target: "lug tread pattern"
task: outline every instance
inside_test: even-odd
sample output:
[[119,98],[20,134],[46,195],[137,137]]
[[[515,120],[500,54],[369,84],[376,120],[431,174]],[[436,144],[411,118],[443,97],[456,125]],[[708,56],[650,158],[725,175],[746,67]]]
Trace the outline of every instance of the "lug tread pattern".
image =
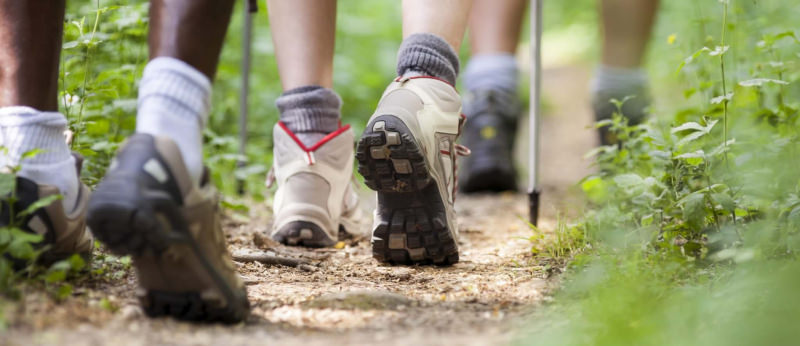
[[[100,185],[90,201],[88,217],[88,224],[95,237],[102,242],[116,255],[147,256],[163,256],[171,245],[182,243],[195,243],[186,230],[182,231],[174,226],[183,224],[183,219],[175,220],[178,204],[163,203],[171,197],[164,191],[151,191],[141,192],[135,184],[131,184],[130,176],[126,174],[109,174]],[[249,315],[249,303],[245,301],[232,301],[206,300],[201,297],[199,292],[172,292],[148,290],[138,298],[146,314],[151,317],[162,316],[170,316],[185,321],[234,323],[244,320]],[[154,206],[154,198],[160,199],[158,211]],[[172,213],[163,213],[164,208],[173,209]],[[228,286],[228,282],[218,282],[218,284]],[[196,252],[197,257],[203,255]]]
[[[359,172],[364,178],[367,186],[378,192],[379,220],[373,232],[372,243],[373,257],[380,262],[404,265],[422,264],[449,265],[457,263],[459,259],[457,243],[447,225],[445,208],[436,184],[430,174],[422,150],[404,123],[390,114],[378,117],[371,121],[358,143],[356,151]],[[400,138],[399,143],[387,143],[393,138]],[[410,165],[411,173],[405,173]],[[404,162],[396,166],[397,161]]]
[[[358,162],[358,172],[365,178],[365,182],[368,187],[376,191],[389,192],[412,192],[424,189],[432,180],[428,172],[423,153],[406,126],[396,117],[387,115],[379,117],[369,124],[358,143],[356,151],[356,158]],[[387,138],[397,138],[399,134],[399,144],[388,143]],[[381,122],[385,124],[383,129],[375,131],[375,125]],[[410,173],[399,173],[396,168],[400,168],[400,172],[407,172],[410,166]]]

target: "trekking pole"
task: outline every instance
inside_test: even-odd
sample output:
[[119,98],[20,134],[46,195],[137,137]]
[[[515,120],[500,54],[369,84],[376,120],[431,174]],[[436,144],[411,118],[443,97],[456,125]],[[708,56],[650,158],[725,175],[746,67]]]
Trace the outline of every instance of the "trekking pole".
[[540,110],[541,66],[542,17],[542,4],[544,0],[531,0],[530,7],[531,70],[530,75],[529,128],[529,146],[528,169],[529,173],[528,182],[529,206],[529,215],[531,224],[537,225],[539,213],[540,201],[539,171],[540,137]]
[[[242,168],[246,166],[246,159],[247,127],[249,104],[249,80],[251,61],[251,49],[252,37],[253,15],[258,11],[257,0],[245,0],[243,7],[243,28],[242,45],[241,80],[240,107],[239,130],[239,142],[237,168]],[[244,194],[245,183],[243,179],[237,179],[237,191],[240,195]]]

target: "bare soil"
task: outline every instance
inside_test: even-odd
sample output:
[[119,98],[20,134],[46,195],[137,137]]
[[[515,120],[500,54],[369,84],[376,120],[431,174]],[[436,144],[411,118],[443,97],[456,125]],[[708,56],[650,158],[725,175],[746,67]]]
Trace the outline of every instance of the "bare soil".
[[[26,287],[21,300],[0,305],[8,327],[0,335],[0,344],[20,345],[39,344],[104,344],[127,345],[173,344],[304,344],[308,345],[349,344],[505,344],[510,342],[528,314],[546,299],[548,292],[558,283],[554,278],[560,269],[539,261],[531,255],[528,238],[535,233],[526,223],[528,197],[524,194],[507,193],[496,195],[460,196],[457,203],[461,233],[461,263],[448,267],[422,266],[385,266],[372,259],[368,237],[347,241],[341,249],[305,250],[277,245],[265,238],[271,222],[268,204],[252,206],[249,216],[227,217],[225,228],[231,251],[237,253],[268,250],[276,254],[306,259],[311,265],[296,267],[237,262],[240,273],[248,285],[252,313],[247,322],[233,326],[182,323],[167,318],[149,319],[144,316],[135,299],[136,284],[133,270],[109,266],[115,272],[77,282],[73,295],[62,302],[56,302],[40,287]],[[546,69],[544,84],[549,110],[542,122],[542,175],[543,195],[541,228],[544,233],[554,228],[558,213],[566,210],[568,216],[578,212],[579,200],[573,192],[574,184],[588,173],[587,162],[581,158],[595,143],[595,133],[586,127],[592,122],[586,97],[588,73],[583,68]],[[374,198],[365,188],[362,205],[369,216],[374,205]],[[519,138],[527,138],[524,122]],[[524,158],[524,149],[517,156]]]

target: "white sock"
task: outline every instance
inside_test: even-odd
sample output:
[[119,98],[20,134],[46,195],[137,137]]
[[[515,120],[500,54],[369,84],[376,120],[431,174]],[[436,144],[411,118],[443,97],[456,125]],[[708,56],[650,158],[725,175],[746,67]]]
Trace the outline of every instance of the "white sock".
[[167,57],[159,57],[150,61],[145,68],[139,87],[137,121],[137,132],[146,133],[168,137],[176,143],[180,150],[189,173],[195,182],[199,183],[203,171],[202,132],[210,111],[211,82],[204,74],[181,60]]
[[[67,119],[59,112],[44,112],[28,107],[2,107],[0,111],[0,145],[6,148],[5,152],[0,151],[0,167],[21,166],[18,176],[29,179],[39,184],[46,184],[56,186],[60,190],[65,211],[69,213],[74,209],[79,191],[79,182],[78,173],[75,167],[75,160],[66,144],[64,134],[67,124]],[[41,152],[32,157],[23,160],[22,155],[35,149],[40,149]]]

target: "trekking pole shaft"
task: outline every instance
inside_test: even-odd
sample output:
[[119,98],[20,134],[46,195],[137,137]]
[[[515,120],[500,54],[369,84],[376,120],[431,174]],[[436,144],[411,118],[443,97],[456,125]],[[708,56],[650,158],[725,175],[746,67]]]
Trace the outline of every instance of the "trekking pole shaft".
[[530,31],[531,55],[529,117],[529,175],[528,184],[530,220],[532,224],[536,225],[538,221],[539,207],[539,196],[540,192],[539,185],[540,134],[541,64],[542,19],[542,6],[543,0],[531,0],[530,9]]
[[[251,50],[253,5],[251,1],[244,1],[243,8],[243,24],[242,51],[241,74],[240,108],[239,127],[239,146],[238,154],[240,156],[236,166],[240,168],[246,165],[245,157],[246,153],[248,112],[249,108],[249,80],[251,61]],[[240,194],[244,194],[244,180],[237,180],[237,189]]]

